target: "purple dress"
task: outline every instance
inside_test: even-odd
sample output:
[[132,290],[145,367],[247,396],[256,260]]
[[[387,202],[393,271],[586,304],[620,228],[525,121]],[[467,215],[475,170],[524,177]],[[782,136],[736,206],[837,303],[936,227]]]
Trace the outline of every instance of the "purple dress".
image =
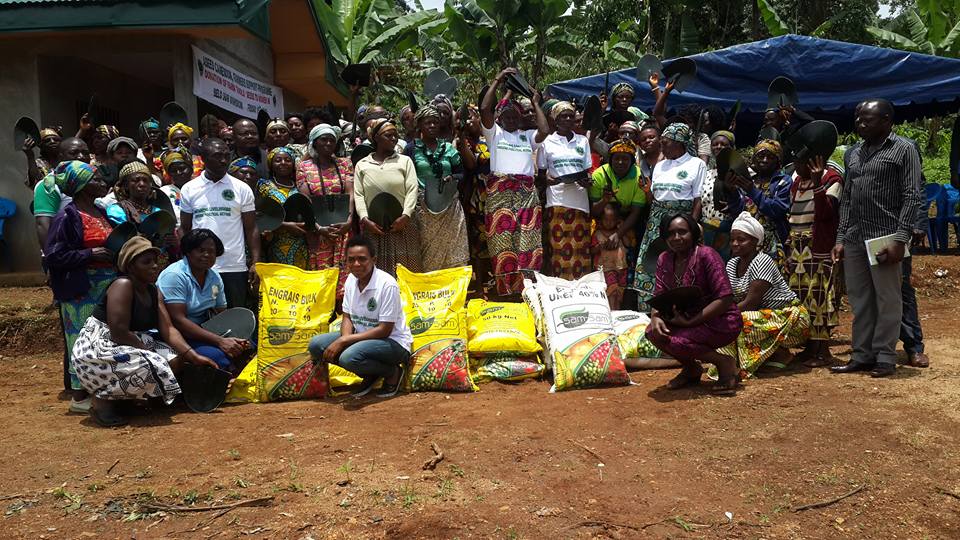
[[[704,293],[701,302],[687,314],[695,315],[711,302],[726,296],[732,296],[733,292],[726,274],[723,260],[713,248],[702,246],[696,246],[680,282],[675,284],[675,257],[671,251],[665,251],[659,256],[655,282],[654,295],[678,286],[697,286]],[[649,340],[661,350],[680,360],[692,360],[706,352],[726,346],[736,340],[742,328],[742,317],[734,302],[723,314],[698,326],[688,328],[670,327],[670,335],[662,339],[653,338],[649,326],[646,333]]]

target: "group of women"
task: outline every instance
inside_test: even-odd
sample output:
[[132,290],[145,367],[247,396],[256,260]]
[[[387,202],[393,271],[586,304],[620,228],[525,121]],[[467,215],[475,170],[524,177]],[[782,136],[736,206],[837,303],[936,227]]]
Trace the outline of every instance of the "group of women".
[[[262,138],[241,119],[232,127],[205,117],[201,135],[226,139],[236,151],[229,173],[248,184],[259,197],[283,204],[293,193],[350,207],[344,222],[311,226],[297,219],[262,234],[264,260],[312,270],[344,266],[346,241],[359,233],[375,239],[378,267],[394,275],[398,263],[418,273],[471,264],[475,270],[474,294],[515,300],[534,271],[572,280],[602,269],[612,307],[648,310],[653,296],[678,286],[696,285],[703,293],[701,304],[681,313],[652,313],[649,340],[685,365],[670,387],[683,387],[700,379],[700,362],[712,363],[717,392],[734,392],[737,380],[763,365],[787,362],[789,348],[807,343],[801,355],[813,366],[832,363],[827,343],[837,320],[835,274],[829,253],[838,223],[837,212],[842,170],[822,158],[788,164],[777,141],[762,141],[754,147],[751,176],[717,178],[715,155],[737,143],[718,110],[665,118],[665,94],[651,78],[658,105],[650,116],[632,106],[634,88],[620,83],[612,90],[610,120],[601,134],[586,131],[581,110],[572,102],[518,98],[502,88],[515,71],[508,68],[497,75],[480,103],[457,110],[446,96],[431,96],[425,105],[404,110],[399,127],[381,107],[369,107],[347,137],[336,119],[294,114],[268,123]],[[109,149],[120,134],[108,125],[90,131],[97,165],[65,161],[40,180],[71,200],[57,216],[45,242],[45,259],[63,318],[68,351],[74,351],[78,336],[105,338],[118,347],[146,344],[139,331],[110,318],[151,311],[148,323],[162,325],[160,339],[183,361],[234,368],[250,343],[227,342],[198,330],[203,318],[221,308],[212,262],[219,240],[207,230],[203,238],[171,236],[121,263],[104,246],[112,227],[128,221],[138,223],[161,207],[159,197],[167,197],[176,212],[180,187],[203,170],[191,128],[180,123],[163,129],[152,119],[141,124],[138,158],[120,161]],[[107,378],[129,391],[131,380],[152,380],[137,397],[167,397],[174,383],[148,354],[140,367]],[[114,392],[89,378],[98,369],[68,361],[75,410],[83,410],[89,393],[109,400]],[[150,288],[160,270],[179,274],[177,292]],[[382,221],[381,194],[392,196],[401,210],[390,222]],[[110,191],[97,167],[117,165],[117,181]],[[354,163],[347,152],[361,143],[372,150]],[[101,402],[99,422],[116,422],[114,411]],[[695,131],[697,126],[718,127],[711,135]]]

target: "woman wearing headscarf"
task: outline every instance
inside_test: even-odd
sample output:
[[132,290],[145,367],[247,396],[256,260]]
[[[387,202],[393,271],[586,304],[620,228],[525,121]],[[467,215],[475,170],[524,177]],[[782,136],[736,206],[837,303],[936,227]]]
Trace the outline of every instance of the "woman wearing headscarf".
[[[405,150],[413,160],[419,181],[420,195],[417,220],[420,230],[420,241],[423,251],[423,271],[428,272],[443,269],[469,265],[469,253],[466,220],[459,198],[459,185],[463,178],[464,168],[473,168],[475,159],[465,139],[460,136],[451,143],[440,137],[442,114],[434,105],[424,105],[417,110],[414,118],[420,135]],[[426,199],[429,190],[450,190],[450,194],[456,194],[447,208],[436,212],[428,207]]]
[[439,128],[438,137],[450,141],[454,140],[457,134],[454,125],[454,108],[450,99],[443,94],[438,94],[432,99],[430,103],[436,110],[439,116]]
[[[153,179],[146,164],[137,160],[125,164],[119,174],[119,179],[113,190],[116,196],[116,202],[106,207],[106,214],[111,223],[115,227],[125,222],[130,222],[138,225],[150,215],[163,209],[157,201],[157,197],[164,197],[163,193],[154,189]],[[161,268],[165,268],[171,260],[179,259],[178,240],[174,229],[163,240],[160,258]]]
[[499,73],[491,83],[481,105],[481,124],[491,155],[491,171],[487,178],[485,210],[488,248],[490,252],[498,296],[516,295],[522,291],[524,270],[539,271],[542,264],[543,255],[542,240],[542,213],[534,177],[536,173],[533,153],[550,133],[546,118],[539,106],[540,93],[535,93],[533,103],[537,119],[538,130],[521,130],[521,109],[514,101],[503,100],[494,108],[497,92],[507,74],[516,73],[516,68],[507,68]]
[[[48,127],[40,130],[40,141],[35,141],[29,136],[25,139],[21,149],[27,157],[27,173],[25,184],[29,189],[33,190],[37,183],[53,170],[57,163],[58,150],[62,137],[60,128]],[[39,156],[35,156],[33,151],[35,147],[39,147]]]
[[[173,149],[183,147],[188,149],[192,147],[193,140],[192,135],[194,131],[191,127],[179,122],[169,128],[167,134],[167,149]],[[203,172],[204,164],[202,159],[199,154],[192,155],[193,165],[192,178],[195,178]],[[170,183],[170,178],[164,178],[164,183]]]
[[[264,261],[270,263],[279,263],[298,267],[305,270],[309,269],[309,256],[306,237],[313,231],[307,231],[302,223],[285,221],[275,230],[262,232]],[[256,192],[259,198],[269,198],[281,205],[285,203],[289,195],[298,191],[296,185],[296,161],[295,152],[290,148],[284,146],[273,148],[267,155],[268,168],[272,178],[258,180]]]
[[[791,359],[789,349],[805,342],[809,334],[810,320],[807,309],[787,284],[773,259],[757,250],[765,234],[762,225],[747,212],[743,212],[733,223],[731,229],[731,247],[734,257],[726,264],[726,273],[743,320],[743,328],[735,342],[718,351],[723,354],[728,354],[738,359],[740,378],[749,377],[765,362],[775,367],[783,368]],[[716,371],[712,369],[708,376],[715,377]]]
[[612,101],[610,105],[611,111],[624,111],[632,114],[635,122],[644,122],[649,116],[637,107],[631,106],[635,96],[635,89],[628,83],[622,82],[614,85],[611,91],[611,95]]
[[681,373],[667,384],[667,389],[674,390],[699,384],[703,371],[701,362],[713,364],[718,370],[718,379],[711,390],[718,395],[733,395],[739,383],[735,357],[717,350],[735,341],[744,325],[721,259],[712,248],[700,245],[700,229],[696,219],[686,213],[662,215],[660,230],[668,248],[658,257],[654,294],[659,295],[680,287],[697,287],[700,294],[694,303],[682,309],[675,307],[667,313],[652,309],[646,336],[654,346],[677,359],[682,365]]
[[[355,204],[363,232],[370,235],[376,243],[377,267],[396,277],[396,265],[401,264],[411,271],[422,272],[422,256],[418,228],[414,222],[419,192],[419,184],[414,163],[408,156],[396,153],[399,136],[395,123],[383,118],[378,118],[368,123],[367,137],[375,146],[374,152],[359,161],[355,169]],[[375,197],[382,193],[388,193],[402,204],[402,214],[393,222],[385,227],[371,220],[370,209]]]
[[[69,356],[80,331],[116,274],[113,264],[113,254],[104,247],[112,227],[106,216],[94,201],[108,192],[106,184],[91,165],[78,161],[68,161],[60,164],[45,181],[55,182],[61,194],[73,198],[53,219],[43,251],[55,300],[59,302],[63,324],[66,350]],[[68,366],[73,394],[70,411],[84,413],[90,408],[89,396],[81,386],[72,360]]]
[[617,233],[607,241],[606,249],[615,249],[618,244],[625,248],[627,262],[626,283],[632,283],[637,259],[637,231],[640,227],[642,215],[650,200],[643,187],[635,160],[636,148],[630,139],[622,139],[613,143],[610,149],[610,162],[596,169],[593,173],[589,196],[591,204],[591,213],[595,219],[600,220],[603,216],[605,206],[611,203],[616,207],[620,223]]
[[341,136],[340,128],[327,124],[319,124],[310,131],[308,142],[308,154],[297,164],[296,179],[298,191],[311,199],[324,198],[328,195],[348,194],[350,198],[350,216],[345,223],[324,228],[320,234],[307,236],[310,260],[309,270],[318,270],[335,267],[341,270],[337,297],[342,297],[342,286],[348,274],[345,270],[346,244],[349,238],[350,224],[355,213],[354,188],[354,170],[349,158],[335,156],[337,146]]
[[[713,247],[725,260],[729,259],[730,248],[729,243],[729,228],[732,221],[731,213],[740,211],[740,197],[736,186],[728,182],[724,182],[724,192],[727,196],[722,200],[716,201],[714,195],[716,182],[724,180],[717,178],[717,169],[715,160],[711,160],[712,165],[708,163],[708,168],[701,195],[702,205],[702,213],[701,222],[703,229],[703,235],[704,245]],[[714,158],[724,149],[729,148],[735,151],[735,138],[732,132],[721,130],[711,134],[711,151]]]
[[753,157],[753,167],[754,175],[751,180],[735,176],[733,182],[741,191],[743,199],[743,208],[760,221],[767,233],[761,245],[761,250],[780,263],[784,260],[783,245],[788,238],[790,227],[788,217],[791,205],[791,195],[792,179],[783,173],[782,168],[783,151],[779,142],[772,140],[763,140],[756,145]]
[[91,165],[95,166],[109,162],[108,147],[110,142],[121,135],[117,127],[112,125],[99,125],[93,132],[90,139],[91,157]]
[[233,160],[228,168],[228,174],[240,180],[249,186],[254,193],[257,193],[260,176],[258,170],[258,163],[250,157],[244,156]]
[[158,250],[146,238],[135,236],[125,243],[118,256],[118,265],[122,276],[112,281],[83,324],[72,352],[72,363],[76,365],[78,378],[84,389],[94,396],[90,412],[94,420],[103,427],[117,427],[127,422],[114,405],[116,400],[145,400],[159,397],[168,405],[181,391],[176,377],[186,363],[216,367],[212,360],[195,352],[173,325],[156,284],[159,273]]
[[403,139],[407,146],[413,143],[414,140],[417,136],[417,131],[415,119],[410,105],[404,105],[401,109],[399,115],[400,126],[403,130]]
[[839,313],[837,307],[839,272],[836,272],[831,252],[839,224],[839,200],[842,190],[842,178],[833,168],[826,165],[822,157],[816,157],[805,162],[796,160],[791,190],[790,233],[785,249],[787,254],[784,266],[790,287],[802,300],[811,315],[811,333],[804,350],[799,355],[808,367],[820,367],[832,365],[835,360],[829,348],[832,329],[839,325]]
[[192,156],[184,146],[165,151],[160,158],[164,174],[171,179],[171,183],[159,188],[169,197],[179,226],[180,218],[181,188],[192,179],[193,167]]
[[661,236],[660,226],[663,216],[681,213],[691,214],[695,219],[700,219],[702,185],[706,175],[706,164],[701,160],[688,154],[686,150],[686,145],[691,135],[691,130],[685,123],[674,123],[667,126],[660,136],[661,150],[665,159],[657,163],[653,171],[651,188],[653,196],[653,200],[644,235],[639,248],[633,285],[637,290],[639,311],[648,310],[647,302],[652,296],[655,284],[654,277],[643,271],[643,262],[651,243]]
[[[268,151],[275,148],[288,146],[291,139],[289,126],[283,119],[275,118],[268,122],[264,138],[264,146]],[[299,154],[295,157],[299,158]]]
[[[573,104],[567,101],[560,101],[553,106],[551,113],[557,130],[545,138],[539,149],[538,158],[547,172],[546,207],[545,216],[551,253],[550,262],[550,275],[569,280],[575,280],[592,271],[590,204],[588,190],[594,183],[588,173],[592,165],[588,138],[573,132],[576,110]],[[571,183],[564,183],[559,177],[583,172],[584,179]]]

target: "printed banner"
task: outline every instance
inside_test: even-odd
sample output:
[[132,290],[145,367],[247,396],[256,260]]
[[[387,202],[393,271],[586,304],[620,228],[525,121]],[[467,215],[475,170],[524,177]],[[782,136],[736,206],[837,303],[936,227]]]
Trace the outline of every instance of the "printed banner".
[[273,118],[283,117],[283,95],[280,87],[268,84],[248,76],[221,62],[193,45],[193,54],[195,67],[193,89],[194,95],[222,108],[246,117],[255,119],[262,108]]

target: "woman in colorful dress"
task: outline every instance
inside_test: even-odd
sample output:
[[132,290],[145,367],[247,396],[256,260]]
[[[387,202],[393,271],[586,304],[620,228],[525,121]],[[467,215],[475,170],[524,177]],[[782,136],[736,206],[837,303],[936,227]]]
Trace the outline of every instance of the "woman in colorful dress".
[[338,298],[342,298],[343,290],[342,286],[348,274],[345,270],[346,244],[348,240],[352,218],[355,213],[353,168],[349,158],[335,156],[341,135],[340,128],[327,124],[320,124],[311,129],[308,140],[308,154],[297,165],[296,179],[298,191],[312,200],[330,195],[348,194],[350,198],[350,216],[345,223],[323,228],[319,234],[307,236],[310,260],[309,270],[320,270],[333,267],[340,269]]
[[[757,251],[765,232],[761,224],[747,212],[743,212],[733,223],[731,229],[731,250],[734,257],[726,264],[726,272],[743,319],[743,329],[735,342],[720,350],[721,354],[728,354],[738,359],[740,378],[750,377],[763,363],[782,369],[792,359],[789,349],[805,342],[809,334],[810,318],[807,309],[787,284],[775,262],[766,254]],[[712,369],[708,376],[715,377],[717,372]]]
[[[291,265],[305,270],[309,268],[309,256],[306,238],[313,232],[305,230],[303,223],[285,221],[275,230],[262,233],[264,262]],[[295,152],[286,146],[272,148],[267,157],[268,168],[271,174],[271,179],[259,179],[256,192],[258,197],[272,199],[283,206],[290,194],[297,191],[296,183]]]
[[772,140],[763,140],[756,145],[753,157],[753,165],[754,175],[752,179],[746,179],[735,176],[733,181],[743,194],[743,209],[749,212],[763,225],[766,234],[760,249],[780,264],[785,259],[783,246],[788,237],[790,229],[788,218],[791,205],[791,193],[792,179],[783,173],[782,168],[783,151],[779,142]]
[[[560,101],[553,106],[551,112],[557,130],[543,140],[538,155],[541,165],[547,171],[546,208],[547,235],[550,247],[550,275],[569,280],[578,279],[593,269],[591,249],[591,209],[588,190],[594,182],[588,173],[592,165],[588,138],[573,132],[576,111],[572,102]],[[563,183],[558,177],[583,172],[583,180],[571,183]]]
[[164,152],[161,156],[161,160],[164,176],[171,178],[171,183],[163,186],[159,189],[169,197],[179,226],[180,220],[181,188],[192,179],[193,167],[192,156],[184,146]]
[[[60,193],[73,198],[53,219],[44,249],[44,253],[54,297],[60,305],[65,337],[65,345],[69,357],[80,331],[116,274],[113,264],[113,255],[104,247],[112,227],[107,217],[93,201],[107,194],[107,186],[93,166],[79,161],[68,161],[60,164],[44,181],[55,182]],[[72,360],[68,367],[73,395],[70,405],[71,412],[86,413],[90,408],[89,395],[81,386]]]
[[112,280],[100,299],[91,310],[91,316],[85,320],[73,350],[72,361],[76,366],[78,378],[86,392],[93,395],[90,412],[95,422],[104,427],[114,427],[126,424],[127,420],[119,414],[114,402],[121,400],[145,400],[158,397],[169,405],[181,391],[176,377],[186,363],[217,367],[211,359],[197,353],[184,339],[172,323],[156,284],[159,273],[158,250],[146,238],[135,236],[125,243],[118,256],[118,265],[123,277]]
[[722,260],[713,249],[699,244],[701,238],[699,224],[689,213],[663,215],[660,228],[668,247],[659,257],[656,274],[654,291],[657,295],[679,287],[699,287],[701,297],[686,311],[675,309],[673,313],[662,313],[655,309],[651,313],[651,320],[645,335],[654,346],[678,360],[683,365],[680,374],[668,383],[667,387],[672,390],[699,384],[703,371],[701,362],[713,364],[719,372],[719,378],[712,391],[719,395],[731,395],[735,393],[739,380],[735,358],[717,350],[734,342],[741,331],[743,324]]
[[[117,202],[106,207],[106,214],[111,223],[115,227],[125,222],[131,222],[138,225],[150,215],[163,209],[159,204],[157,197],[164,197],[163,193],[154,189],[153,178],[147,165],[138,159],[127,164],[120,170],[118,183],[114,188]],[[179,258],[179,241],[174,230],[167,234],[163,241],[160,258],[161,269],[166,267],[170,262]]]
[[[192,137],[194,129],[182,123],[176,123],[167,130],[167,149],[173,149],[182,147],[189,149],[193,147],[194,141]],[[193,164],[192,179],[198,176],[204,171],[204,163],[199,153],[193,153],[192,158]],[[170,183],[170,178],[164,178],[164,183]]]
[[706,164],[700,159],[688,154],[686,148],[692,132],[685,123],[672,123],[664,129],[660,138],[661,151],[665,159],[658,162],[653,170],[651,187],[653,200],[645,231],[638,252],[633,287],[637,290],[638,306],[639,311],[648,311],[647,301],[652,297],[656,278],[643,271],[643,264],[648,248],[653,241],[661,237],[660,225],[663,216],[681,213],[689,214],[699,221],[701,210],[701,199],[702,185],[706,175]]
[[[457,137],[452,143],[440,138],[442,115],[434,105],[425,105],[416,110],[415,119],[419,136],[407,148],[406,152],[413,160],[419,181],[420,193],[418,220],[423,257],[423,271],[427,272],[469,265],[469,252],[466,220],[459,198],[459,190],[465,168],[474,168],[475,158],[464,137]],[[429,208],[426,201],[427,191],[441,189],[442,184],[442,189],[449,190],[453,198],[447,208],[436,212]]]
[[[359,161],[354,172],[354,185],[355,209],[361,221],[361,229],[375,241],[377,256],[376,261],[377,267],[395,277],[397,264],[401,264],[413,272],[422,272],[422,256],[419,231],[415,222],[417,204],[419,195],[419,183],[413,161],[407,156],[396,152],[399,136],[398,129],[394,123],[384,118],[378,118],[368,123],[367,137],[375,146],[374,152]],[[370,215],[370,205],[378,194],[391,194],[402,206],[402,214],[386,227],[373,221]]]
[[472,105],[469,109],[469,118],[466,128],[461,135],[467,142],[474,157],[475,167],[472,169],[466,168],[465,180],[461,184],[461,201],[465,212],[468,225],[468,240],[471,265],[474,271],[471,289],[474,294],[483,295],[483,290],[488,284],[491,266],[490,256],[487,246],[487,235],[485,221],[486,191],[486,180],[490,170],[490,152],[483,136],[479,109]]
[[503,297],[519,295],[523,287],[523,271],[540,271],[543,258],[542,235],[542,211],[534,177],[536,173],[533,152],[549,134],[547,120],[539,105],[540,95],[535,95],[533,100],[538,130],[521,130],[521,109],[515,101],[501,100],[494,110],[497,91],[507,75],[517,71],[513,68],[506,68],[492,81],[480,107],[482,128],[491,154],[491,171],[487,178],[485,210],[488,248],[490,252],[496,284],[496,294]]
[[712,247],[719,253],[724,260],[729,259],[730,248],[729,243],[729,229],[732,219],[728,212],[739,211],[740,197],[736,186],[726,186],[724,192],[728,196],[720,201],[716,201],[714,195],[715,184],[718,180],[716,163],[715,158],[721,151],[727,148],[735,150],[735,138],[732,132],[722,130],[711,134],[711,151],[714,158],[708,166],[707,175],[702,188],[701,198],[702,202],[702,211],[701,222],[703,229],[704,245]]
[[809,367],[822,367],[832,365],[835,360],[829,348],[832,329],[839,325],[839,313],[837,307],[839,272],[832,259],[831,252],[839,224],[839,198],[842,191],[842,178],[832,167],[826,166],[823,157],[817,157],[806,162],[796,161],[791,193],[792,199],[790,213],[790,235],[786,247],[787,257],[785,261],[786,275],[791,288],[803,302],[810,313],[811,325],[810,337],[805,348],[798,356]]

